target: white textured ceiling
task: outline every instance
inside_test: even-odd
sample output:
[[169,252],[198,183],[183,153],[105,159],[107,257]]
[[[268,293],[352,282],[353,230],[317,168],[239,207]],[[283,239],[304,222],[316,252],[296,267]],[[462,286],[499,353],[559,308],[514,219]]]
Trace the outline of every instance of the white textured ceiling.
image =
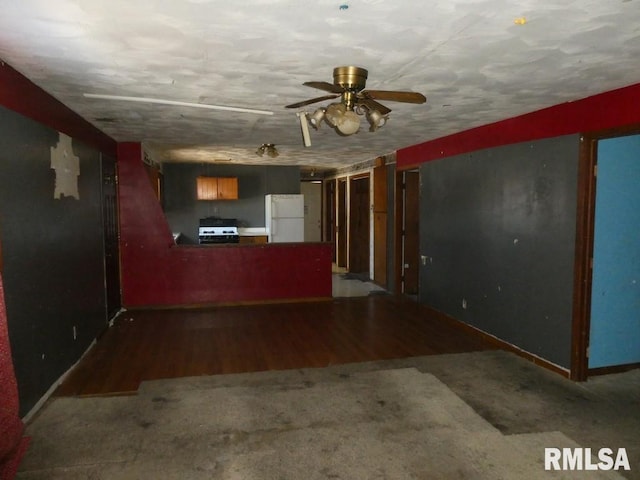
[[[158,161],[222,161],[339,167],[365,161],[410,145],[552,105],[640,82],[640,0],[315,0],[245,0],[241,2],[213,0],[0,0],[0,58],[118,141],[142,141]],[[301,84],[311,80],[332,82],[333,67],[352,64],[369,70],[368,89],[412,90],[427,95],[426,105],[381,102],[393,110],[386,125],[373,134],[366,127],[351,137],[341,137],[325,125],[318,131],[311,130],[312,147],[304,148],[296,111],[285,109],[285,105],[326,94]],[[83,93],[141,96],[274,111],[273,116],[83,98]],[[275,143],[281,155],[275,160],[253,153],[261,143]],[[513,22],[522,16],[527,20],[523,26]],[[310,112],[326,102],[305,107]]]

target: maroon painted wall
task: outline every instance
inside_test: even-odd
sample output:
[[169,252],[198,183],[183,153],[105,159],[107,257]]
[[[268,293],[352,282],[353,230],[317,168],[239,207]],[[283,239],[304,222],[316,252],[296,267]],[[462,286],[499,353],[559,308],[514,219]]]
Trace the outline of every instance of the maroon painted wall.
[[492,147],[561,136],[569,134],[593,132],[636,124],[640,125],[640,83],[575,101],[564,103],[516,117],[489,124],[398,150],[397,155],[397,164],[399,168],[407,168],[427,161],[444,158]]
[[64,133],[76,140],[81,141],[112,157],[116,155],[116,142],[111,138],[32,82],[7,64],[0,61],[0,104],[12,110],[53,129]]
[[331,297],[331,245],[316,243],[294,244],[207,246],[175,246],[162,209],[154,194],[142,162],[142,149],[139,143],[120,143],[118,148],[121,254],[123,305],[127,307],[195,305],[291,299]]

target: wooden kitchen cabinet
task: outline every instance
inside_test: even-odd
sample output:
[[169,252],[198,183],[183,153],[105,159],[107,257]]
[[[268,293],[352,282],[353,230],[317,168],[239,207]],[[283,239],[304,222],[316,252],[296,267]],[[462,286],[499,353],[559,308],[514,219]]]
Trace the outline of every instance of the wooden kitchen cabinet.
[[206,177],[202,176],[197,178],[197,200],[233,200],[238,199],[238,181],[237,177]]
[[238,199],[238,181],[237,177],[218,177],[217,180],[218,180],[217,185],[218,199],[225,200]]
[[259,235],[257,236],[240,236],[239,239],[239,243],[242,244],[264,244],[268,243],[268,236],[264,235]]

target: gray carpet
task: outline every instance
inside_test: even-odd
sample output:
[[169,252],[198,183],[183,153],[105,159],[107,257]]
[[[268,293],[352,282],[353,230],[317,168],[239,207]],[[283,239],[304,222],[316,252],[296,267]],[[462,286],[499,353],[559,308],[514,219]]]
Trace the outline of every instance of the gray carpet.
[[[27,428],[34,439],[21,467],[18,479],[296,479],[522,479],[555,478],[624,478],[615,472],[544,472],[543,447],[578,447],[586,439],[601,447],[626,447],[630,453],[633,472],[622,472],[626,478],[638,478],[640,375],[630,372],[623,377],[611,376],[591,384],[576,385],[504,352],[481,352],[339,366],[329,368],[165,380],[143,383],[137,396],[88,398],[56,398],[49,402]],[[607,418],[597,417],[605,411],[612,411]]]

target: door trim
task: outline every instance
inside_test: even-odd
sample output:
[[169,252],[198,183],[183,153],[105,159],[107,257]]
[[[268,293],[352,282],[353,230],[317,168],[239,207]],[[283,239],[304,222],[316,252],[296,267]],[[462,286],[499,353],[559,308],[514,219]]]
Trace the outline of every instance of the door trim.
[[576,228],[574,272],[574,287],[570,378],[575,381],[584,381],[587,377],[587,367],[588,363],[587,352],[589,341],[591,286],[591,258],[593,254],[593,242],[595,211],[595,166],[597,162],[597,138],[584,134],[580,139],[577,191],[578,191]]
[[339,268],[347,268],[348,262],[348,190],[348,186],[347,177],[337,179],[336,188],[336,235],[335,239],[336,249],[336,263]]
[[[347,258],[348,256],[347,268],[349,272],[358,273],[365,273],[365,271],[354,272],[354,258],[359,261],[366,256],[366,262],[362,262],[366,267],[366,273],[371,278],[371,229],[372,225],[371,220],[372,215],[371,204],[371,181],[372,177],[368,171],[367,173],[352,176],[348,178],[349,192],[347,196],[348,210],[348,218],[347,222],[348,230]],[[366,206],[364,206],[357,211],[353,208],[357,206],[353,203],[358,199],[354,185],[355,182],[362,182],[366,180],[367,187],[366,196]],[[356,234],[355,222],[358,218],[366,222],[366,228],[362,232],[366,230],[367,242],[362,246],[356,243]]]
[[597,151],[598,141],[604,139],[632,135],[640,133],[640,125],[634,125],[623,128],[610,129],[581,135],[579,151],[577,189],[578,193],[577,204],[574,273],[572,335],[571,350],[570,379],[576,381],[585,381],[590,374],[596,374],[596,370],[590,371],[588,367],[588,353],[591,309],[592,279],[592,263],[594,243]]
[[372,277],[374,282],[387,290],[388,284],[387,273],[388,237],[388,166],[384,164],[379,166],[374,167],[372,174],[372,194],[373,213],[372,217],[373,253],[373,264]]
[[[396,170],[395,175],[394,214],[394,283],[395,286],[394,291],[395,295],[404,295],[404,283],[402,279],[404,255],[404,240],[403,236],[405,207],[405,196],[406,192],[405,175],[408,172],[415,172],[420,176],[420,169],[415,166],[408,166],[405,168]],[[419,278],[418,280],[418,296],[419,294]],[[419,244],[419,232],[418,234],[418,246]]]
[[[402,259],[401,264],[402,294],[418,297],[420,289],[419,283],[420,271],[420,262],[419,258],[420,246],[420,234],[419,230],[420,218],[420,173],[419,169],[403,170],[404,191],[403,189],[402,230],[404,234],[402,237]],[[415,227],[416,223],[418,226],[417,230]]]
[[404,170],[396,169],[395,174],[394,205],[394,290],[394,294],[398,296],[402,294],[402,245],[403,241],[402,237],[403,215],[404,176]]

